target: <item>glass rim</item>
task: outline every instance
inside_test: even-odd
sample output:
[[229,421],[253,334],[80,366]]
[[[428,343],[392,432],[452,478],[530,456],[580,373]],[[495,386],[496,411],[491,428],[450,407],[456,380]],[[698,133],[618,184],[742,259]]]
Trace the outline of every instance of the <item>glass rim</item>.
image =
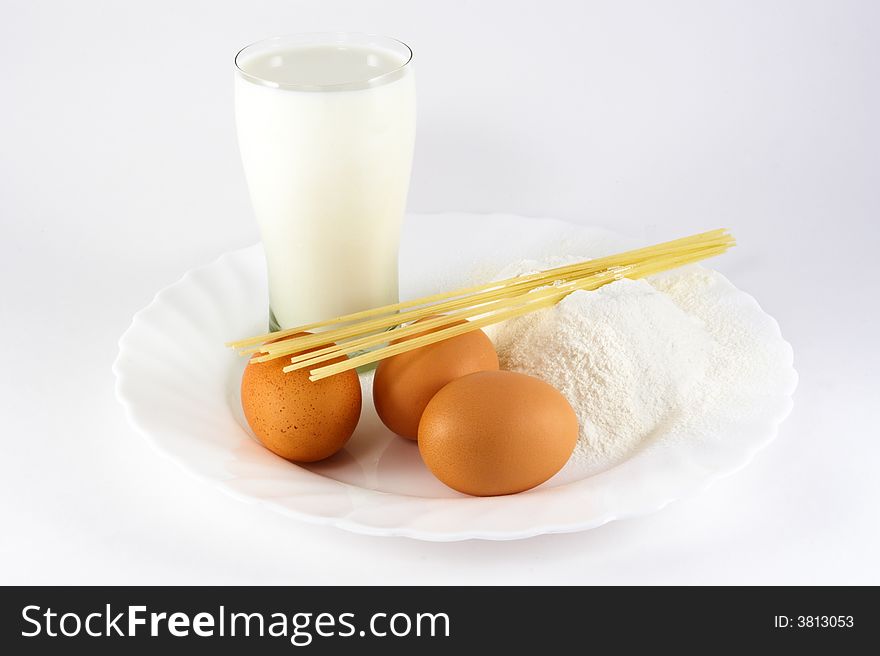
[[[239,50],[234,57],[234,66],[237,73],[250,82],[270,88],[295,91],[339,91],[365,89],[385,84],[398,78],[411,63],[414,55],[409,45],[398,39],[374,33],[350,32],[305,32],[269,37],[250,43]],[[309,84],[284,83],[271,80],[253,74],[243,69],[240,63],[241,56],[250,49],[260,46],[268,45],[272,42],[281,42],[286,40],[301,39],[305,42],[314,39],[313,43],[340,44],[345,43],[353,37],[382,42],[403,48],[404,60],[398,67],[370,78],[321,85]]]

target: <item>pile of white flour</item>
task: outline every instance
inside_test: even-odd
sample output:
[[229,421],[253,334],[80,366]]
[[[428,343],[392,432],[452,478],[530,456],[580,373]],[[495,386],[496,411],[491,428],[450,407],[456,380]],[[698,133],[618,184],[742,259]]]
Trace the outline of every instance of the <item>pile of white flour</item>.
[[[646,280],[620,280],[592,292],[574,291],[556,306],[499,324],[487,330],[496,346],[502,367],[541,378],[561,391],[577,413],[581,429],[572,464],[582,471],[597,472],[619,463],[660,434],[667,440],[683,427],[690,431],[700,426],[714,397],[725,393],[732,401],[745,385],[754,384],[754,376],[774,354],[768,353],[731,318],[730,308],[713,308],[704,292],[708,285],[731,285],[720,275],[699,267],[690,267]],[[497,280],[587,258],[573,258],[519,262],[498,273]]]

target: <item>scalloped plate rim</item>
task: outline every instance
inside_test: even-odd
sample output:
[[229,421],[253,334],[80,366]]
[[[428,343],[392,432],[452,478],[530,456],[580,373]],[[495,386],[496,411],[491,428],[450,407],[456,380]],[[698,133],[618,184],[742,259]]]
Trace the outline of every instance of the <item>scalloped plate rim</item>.
[[[524,539],[544,534],[570,533],[594,529],[614,521],[634,518],[659,511],[675,501],[700,493],[722,478],[736,473],[745,467],[778,436],[779,427],[793,409],[793,395],[798,383],[797,373],[793,366],[793,349],[783,336],[775,318],[763,311],[759,303],[752,295],[737,288],[737,293],[753,302],[760,312],[771,321],[775,335],[787,348],[787,366],[791,369],[792,377],[789,388],[779,395],[785,397],[784,407],[778,410],[772,419],[767,418],[762,437],[746,445],[738,459],[725,467],[711,472],[674,494],[662,497],[633,510],[609,513],[587,520],[556,524],[544,524],[518,530],[488,530],[436,531],[400,526],[394,527],[373,525],[352,520],[345,516],[318,515],[273,503],[272,498],[259,498],[237,490],[227,484],[230,479],[211,476],[164,448],[161,442],[139,418],[133,401],[124,394],[126,375],[122,362],[127,341],[131,339],[139,321],[160,303],[164,293],[183,284],[192,277],[215,267],[243,252],[257,248],[259,244],[249,246],[224,253],[205,264],[190,269],[174,282],[160,289],[148,304],[134,314],[128,326],[117,342],[118,352],[111,368],[115,377],[114,393],[123,408],[128,422],[144,437],[154,450],[196,479],[207,483],[239,501],[267,507],[274,512],[315,525],[330,526],[360,534],[374,536],[402,537],[435,542],[449,542],[473,539],[498,540]],[[502,213],[439,212],[419,214],[423,217],[433,217],[471,215],[487,218],[509,217],[588,230],[597,230],[611,236],[621,236],[613,231],[602,227],[582,226],[549,217],[527,217]],[[346,482],[333,480],[337,484],[386,497],[408,496],[383,491],[363,488]]]

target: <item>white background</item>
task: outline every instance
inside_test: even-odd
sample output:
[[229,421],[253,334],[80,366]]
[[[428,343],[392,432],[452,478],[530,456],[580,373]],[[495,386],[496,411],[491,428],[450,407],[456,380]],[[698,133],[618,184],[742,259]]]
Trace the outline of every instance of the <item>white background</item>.
[[[269,2],[3,2],[0,23],[0,338],[0,583],[880,583],[877,282],[880,199],[880,4],[869,2],[462,2]],[[128,425],[113,395],[112,360],[132,314],[186,270],[258,239],[238,159],[232,118],[232,57],[238,47],[268,35],[315,30],[360,30],[397,35],[415,48],[421,114],[409,209],[497,211],[550,216],[660,239],[720,226],[731,227],[741,245],[717,266],[776,317],[793,346],[801,379],[793,412],[777,440],[745,470],[654,515],[572,535],[547,536],[516,542],[435,544],[367,537],[302,524],[234,500],[190,478],[159,456]]]

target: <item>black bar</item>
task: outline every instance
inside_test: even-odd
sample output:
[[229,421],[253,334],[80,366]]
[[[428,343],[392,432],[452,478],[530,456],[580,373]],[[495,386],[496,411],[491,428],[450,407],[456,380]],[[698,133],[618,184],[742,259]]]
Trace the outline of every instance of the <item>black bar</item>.
[[[691,649],[707,653],[734,648],[784,648],[801,647],[838,649],[857,646],[876,631],[878,607],[875,588],[732,588],[708,587],[596,588],[498,587],[490,588],[216,587],[184,588],[162,587],[9,587],[2,590],[0,643],[6,653],[60,653],[67,648],[87,648],[90,654],[115,654],[135,645],[168,653],[191,653],[194,648],[257,650],[261,653],[345,653],[359,651],[417,654],[448,653],[454,649],[475,649],[482,645],[522,653],[572,647],[584,652],[602,649],[633,649],[648,640],[659,649]],[[175,637],[167,619],[179,612],[172,630],[187,636]],[[130,617],[145,623],[133,625],[134,637],[128,636]],[[94,633],[111,634],[107,638],[86,635],[87,627]],[[251,618],[233,617],[234,612],[249,614]]]

